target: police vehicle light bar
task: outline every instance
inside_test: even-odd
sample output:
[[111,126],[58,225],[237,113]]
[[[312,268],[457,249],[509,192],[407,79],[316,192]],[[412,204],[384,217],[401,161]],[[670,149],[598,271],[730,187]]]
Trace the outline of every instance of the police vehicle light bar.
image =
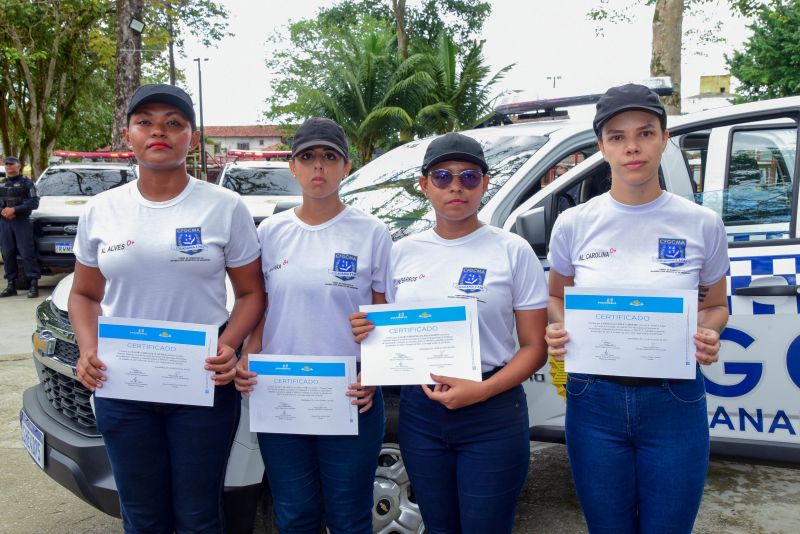
[[130,159],[135,157],[134,153],[129,151],[111,152],[85,152],[61,150],[54,150],[53,156],[65,158],[91,158],[114,159]]
[[270,151],[255,151],[235,149],[230,149],[226,152],[229,157],[242,158],[264,159],[279,158],[289,158],[291,155],[291,151],[286,150]]

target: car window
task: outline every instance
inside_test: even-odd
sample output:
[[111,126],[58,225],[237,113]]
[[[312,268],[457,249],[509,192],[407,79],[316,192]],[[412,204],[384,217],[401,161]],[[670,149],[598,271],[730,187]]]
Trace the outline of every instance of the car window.
[[120,186],[136,178],[132,169],[77,169],[55,168],[46,170],[40,177],[36,183],[37,192],[39,196],[92,196],[104,191]]
[[297,196],[302,195],[302,189],[292,175],[289,167],[275,167],[265,168],[232,166],[227,169],[222,181],[223,186],[242,195],[275,196]]
[[788,236],[791,217],[791,202],[796,155],[797,131],[796,127],[776,127],[772,128],[745,128],[732,131],[727,162],[727,172],[724,189],[710,189],[704,186],[704,166],[705,156],[701,150],[684,150],[691,169],[693,161],[698,162],[693,175],[697,183],[696,202],[715,210],[722,216],[730,241],[747,241],[784,238]]
[[[409,142],[390,151],[369,163],[345,179],[340,190],[343,201],[383,220],[388,225],[394,240],[433,227],[435,218],[429,203],[422,193],[418,185],[421,164],[430,139]],[[506,133],[494,131],[468,133],[481,143],[489,168],[490,182],[488,190],[482,200],[482,206],[492,198],[518,169],[549,139],[545,136],[519,135],[508,129]]]

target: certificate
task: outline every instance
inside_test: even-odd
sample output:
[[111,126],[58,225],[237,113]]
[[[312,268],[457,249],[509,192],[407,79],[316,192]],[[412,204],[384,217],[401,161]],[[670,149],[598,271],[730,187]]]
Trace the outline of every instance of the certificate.
[[219,327],[211,325],[123,318],[98,317],[98,356],[105,363],[107,379],[94,393],[99,397],[201,406],[213,406],[215,385],[211,377],[214,372],[204,369],[206,358],[216,356]]
[[376,327],[361,344],[361,383],[365,385],[409,385],[434,383],[430,373],[446,376],[481,381],[481,367],[477,303],[473,300],[448,300],[360,306],[360,310],[368,313],[367,319]]
[[250,428],[254,432],[323,435],[358,435],[358,411],[361,407],[350,404],[356,398],[347,396],[348,384],[356,382],[356,356],[299,356],[250,354],[248,362],[250,371],[257,373],[257,383],[249,396]]
[[565,287],[565,327],[570,339],[566,346],[565,369],[568,373],[577,373],[677,379],[693,379],[696,375],[695,347],[693,337],[697,327],[697,312],[698,294],[696,290],[677,290],[605,289]]

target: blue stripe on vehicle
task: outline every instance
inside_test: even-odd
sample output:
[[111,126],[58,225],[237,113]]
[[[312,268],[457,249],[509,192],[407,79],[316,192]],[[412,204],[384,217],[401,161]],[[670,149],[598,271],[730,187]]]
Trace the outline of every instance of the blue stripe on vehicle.
[[451,307],[431,308],[424,308],[379,312],[369,312],[367,318],[376,326],[401,325],[408,324],[433,323],[461,321],[466,321],[466,308],[463,306],[455,306]]
[[768,314],[772,315],[776,313],[775,306],[767,304],[763,304],[753,301],[753,314],[756,315]]
[[282,376],[306,376],[329,377],[340,377],[345,376],[345,363],[339,363],[300,362],[290,361],[270,362],[259,361],[255,362],[249,362],[249,370],[259,375]]
[[202,331],[147,327],[133,325],[99,324],[99,337],[111,339],[120,339],[190,345],[204,346],[206,343],[206,333]]
[[576,295],[566,294],[565,299],[565,305],[566,309],[581,310],[610,311],[627,311],[669,313],[683,313],[684,307],[684,299],[676,297],[640,297],[624,295]]

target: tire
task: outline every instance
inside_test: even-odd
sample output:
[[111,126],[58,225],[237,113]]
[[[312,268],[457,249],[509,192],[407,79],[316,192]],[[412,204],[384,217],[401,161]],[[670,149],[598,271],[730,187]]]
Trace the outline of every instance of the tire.
[[398,445],[394,443],[383,443],[376,472],[373,490],[373,532],[377,533],[406,534],[423,534],[425,530],[419,508],[416,502]]

